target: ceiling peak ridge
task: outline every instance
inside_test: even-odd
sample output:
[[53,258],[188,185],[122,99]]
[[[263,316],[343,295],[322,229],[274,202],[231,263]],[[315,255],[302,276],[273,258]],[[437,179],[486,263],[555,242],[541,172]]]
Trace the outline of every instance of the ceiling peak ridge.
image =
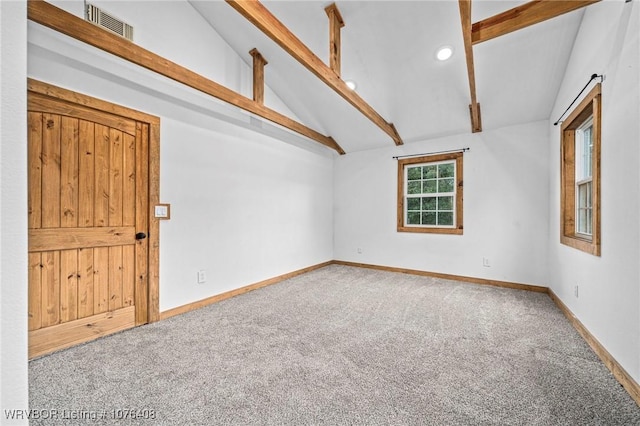
[[[354,91],[349,88],[334,69],[327,65],[317,56],[258,0],[244,0],[240,1],[226,0],[227,3],[305,67],[388,135],[390,136],[396,145],[402,145],[403,141],[394,125],[386,120]],[[336,27],[340,27],[337,17],[335,17]]]

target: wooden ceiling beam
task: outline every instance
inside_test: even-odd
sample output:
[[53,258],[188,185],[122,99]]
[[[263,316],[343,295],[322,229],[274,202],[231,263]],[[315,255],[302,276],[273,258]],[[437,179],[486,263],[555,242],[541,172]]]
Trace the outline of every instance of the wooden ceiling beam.
[[334,3],[326,7],[325,10],[329,18],[329,51],[330,67],[339,77],[341,74],[341,28],[345,25],[342,17],[336,4]]
[[280,46],[299,62],[369,119],[392,138],[396,145],[401,145],[403,142],[394,126],[388,122],[359,96],[356,92],[348,88],[345,82],[328,66],[324,63],[299,39],[281,22],[272,14],[257,0],[246,0],[240,1],[226,0],[232,7]]
[[474,133],[482,131],[481,117],[480,112],[480,106],[477,100],[473,51],[471,28],[471,0],[459,0],[459,5],[462,28],[469,84],[471,101],[471,104],[469,105],[472,131]]
[[331,137],[322,134],[294,120],[207,78],[118,36],[42,0],[28,0],[28,19],[109,53],[197,90],[266,119],[335,150],[342,155],[346,153]]
[[255,47],[249,52],[253,58],[253,100],[260,104],[264,104],[264,66],[268,64],[268,63],[261,54]]
[[471,33],[473,44],[477,44],[521,29],[544,21],[581,8],[600,1],[601,0],[534,0],[506,11],[473,24]]

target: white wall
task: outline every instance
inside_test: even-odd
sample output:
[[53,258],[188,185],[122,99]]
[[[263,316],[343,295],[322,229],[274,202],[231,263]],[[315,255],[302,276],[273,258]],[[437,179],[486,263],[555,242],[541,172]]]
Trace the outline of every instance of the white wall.
[[[27,243],[26,80],[27,76],[159,116],[161,120],[161,200],[172,204],[172,220],[161,223],[161,276],[160,289],[161,311],[258,281],[332,259],[332,184],[333,154],[323,147],[209,97],[26,20],[26,2],[1,1],[0,6],[2,68],[1,81],[1,208],[2,240],[0,256],[2,278],[0,312],[1,410],[28,408],[27,355]],[[134,25],[138,43],[249,97],[251,73],[248,67],[185,1],[177,2],[96,2],[110,12]],[[266,87],[266,106],[295,118],[284,104]],[[55,3],[80,16],[82,12],[82,1]],[[199,268],[207,271],[208,283],[196,285],[196,272]],[[170,17],[176,20],[171,26],[167,21]]]
[[[161,116],[161,200],[172,204],[172,220],[161,223],[161,311],[250,283],[334,258],[343,260],[550,286],[634,378],[640,382],[640,224],[638,218],[640,180],[638,52],[638,4],[615,1],[589,6],[551,119],[555,120],[593,72],[608,74],[603,87],[602,258],[595,258],[559,244],[559,130],[545,121],[478,133],[431,140],[333,158],[324,148],[270,125],[256,122],[243,112],[34,24],[29,23],[29,76]],[[1,194],[0,219],[2,225],[0,311],[1,409],[27,407],[26,318],[26,286],[27,276],[26,247],[26,148],[20,141],[26,141],[25,108],[26,8],[23,2],[0,1],[1,45]],[[189,6],[181,2],[157,2],[157,11],[137,10],[148,2],[96,2],[136,27],[136,42],[248,96],[250,70]],[[470,147],[465,156],[464,236],[396,233],[396,162],[391,156]],[[162,24],[168,15],[189,26],[187,33],[171,33],[181,29]],[[289,115],[287,107],[268,90],[266,104]],[[81,16],[81,1],[56,3]],[[206,268],[209,283],[197,286],[195,271]],[[574,284],[580,284],[580,298],[572,297]],[[490,258],[491,268],[482,267],[482,257]]]
[[[640,223],[638,212],[640,205],[640,175],[639,170],[640,112],[639,25],[640,5],[636,2],[606,1],[587,8],[551,118],[554,122],[575,97],[593,73],[605,74],[606,79],[602,85],[601,217],[602,254],[599,258],[560,244],[560,128],[550,125],[550,217],[549,242],[550,287],[589,330],[636,380],[640,383]],[[574,296],[575,285],[579,286],[579,298]]]
[[[163,147],[161,170],[162,199],[172,202],[172,220],[161,224],[161,310],[180,305],[275,276],[332,259],[332,160],[266,138],[247,140],[246,135],[234,136],[191,126],[164,118],[162,131]],[[207,270],[208,284],[196,285],[196,273],[200,268]]]
[[[252,70],[186,0],[134,1],[126,1],[92,0],[91,3],[134,27],[134,42],[138,45],[248,97],[252,97]],[[265,89],[265,105],[295,119],[295,116],[267,85]],[[84,18],[83,6],[85,0],[54,0],[50,3],[79,17]],[[252,60],[247,51],[243,60]],[[91,52],[95,48],[86,48]],[[103,54],[106,58],[111,55]]]
[[27,363],[27,210],[26,107],[26,2],[0,1],[0,196],[0,402],[1,424],[20,424],[25,422],[7,420],[4,415],[5,410],[28,408]]
[[[34,23],[29,23],[29,76],[44,81],[159,116],[161,120],[161,202],[172,203],[171,220],[160,223],[160,307],[162,311],[285,273],[332,259],[332,154],[325,148],[255,119],[243,112],[174,82],[63,36]],[[136,43],[238,91],[251,91],[249,68],[187,2],[96,2],[99,6],[134,26]],[[69,11],[81,15],[81,2],[60,2]],[[198,270],[206,270],[207,283],[197,284]],[[270,102],[286,113],[286,107],[271,95]]]
[[[407,144],[399,148],[391,146],[384,149],[352,153],[336,159],[334,178],[335,205],[334,250],[336,259],[364,263],[547,286],[548,174],[548,129],[545,121],[472,134],[468,134]],[[396,232],[397,180],[397,162],[393,156],[463,148],[472,148],[464,156],[464,235],[449,235],[402,233]],[[483,257],[489,258],[491,267],[483,267]],[[357,253],[357,248],[362,248],[362,254]]]

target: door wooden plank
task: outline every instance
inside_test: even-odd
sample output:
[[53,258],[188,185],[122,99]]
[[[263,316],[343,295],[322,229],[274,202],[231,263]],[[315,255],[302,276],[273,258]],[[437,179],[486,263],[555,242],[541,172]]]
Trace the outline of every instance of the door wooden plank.
[[41,299],[41,284],[42,262],[42,253],[30,253],[28,258],[29,264],[28,283],[28,329],[33,330],[41,328],[42,324],[41,317],[42,304]]
[[[109,173],[110,178],[109,193],[109,225],[122,226],[123,210],[123,178],[122,171],[124,159],[123,158],[123,132],[112,128],[110,131],[110,150]],[[122,307],[122,293],[123,289],[122,268],[122,246],[109,247],[109,310],[112,311]]]
[[136,192],[136,174],[135,165],[136,145],[135,136],[131,136],[127,134],[123,134],[123,191],[122,195],[123,205],[123,212],[122,225],[127,226],[135,226]]
[[110,180],[109,171],[110,149],[110,128],[100,125],[95,125],[95,172],[94,201],[94,226],[109,226],[109,186]]
[[154,322],[160,320],[160,309],[159,292],[160,268],[159,264],[160,254],[160,237],[160,221],[154,215],[152,211],[154,206],[160,203],[160,167],[159,163],[160,155],[160,125],[157,123],[148,125],[149,130],[148,135],[148,152],[144,154],[148,160],[148,206],[149,204],[148,215],[149,220],[148,229],[149,233],[148,240],[148,265],[147,269],[148,277],[148,301],[147,322]]
[[94,314],[100,313],[108,311],[109,285],[109,248],[107,247],[94,248]]
[[[148,313],[148,244],[149,238],[136,240],[135,259],[135,278],[136,276],[135,289],[136,325],[147,323]],[[148,219],[149,215],[148,194],[148,182],[144,179],[136,179],[136,231],[148,233]],[[148,124],[138,123],[136,137],[137,151],[140,155],[136,155],[136,166],[137,176],[149,176],[148,159],[140,153],[148,153],[149,145],[149,128]]]
[[109,247],[109,310],[112,311],[121,308],[123,305],[123,272],[122,257],[123,253],[122,246],[117,246],[113,247]]
[[39,229],[29,230],[29,252],[69,249],[77,249],[85,247],[107,247],[127,244],[131,244],[135,242],[135,227],[99,227],[95,228],[69,228],[47,229]]
[[123,194],[123,178],[122,174],[123,164],[123,150],[122,141],[123,137],[122,132],[115,129],[110,129],[110,149],[109,172],[110,183],[109,186],[109,225],[114,226],[122,226],[123,210],[122,212],[123,204],[122,200]]
[[95,144],[94,139],[95,138],[94,123],[87,121],[79,120],[79,156],[78,204],[78,226],[83,227],[89,227],[94,225],[94,190],[95,186],[94,179],[95,170],[94,153]]
[[42,253],[42,265],[43,265],[41,278],[42,282],[41,289],[41,294],[42,328],[60,323],[60,251],[51,251]]
[[42,149],[42,130],[43,118],[41,113],[28,112],[28,170],[28,227],[32,229],[41,227],[42,201],[42,165],[41,161]]
[[78,269],[79,273],[78,282],[78,318],[83,318],[94,314],[94,270],[93,266],[94,256],[94,250],[91,248],[87,248],[83,249],[80,249],[78,255]]
[[100,337],[133,327],[135,324],[135,318],[134,307],[128,307],[112,312],[108,312],[46,328],[29,332],[29,357],[31,358],[42,355],[57,350],[93,340]]
[[[103,113],[116,116],[130,120],[159,124],[160,118],[136,110],[95,98],[76,92],[33,79],[27,78],[27,84],[29,95],[43,96],[58,101],[66,102],[73,105],[85,107]],[[135,123],[133,123],[131,134],[135,135]],[[120,127],[118,126],[109,126],[112,127]]]
[[123,268],[122,273],[123,280],[122,291],[122,300],[123,306],[134,306],[135,288],[135,245],[127,245],[122,247]]
[[61,189],[60,193],[61,211],[61,227],[78,227],[78,161],[78,120],[70,117],[61,117]]
[[60,116],[48,114],[43,114],[42,164],[42,228],[54,228],[60,226],[60,122]]
[[54,99],[38,94],[33,94],[29,97],[28,108],[30,111],[55,113],[64,116],[69,116],[103,125],[103,126],[116,128],[135,136],[135,121],[116,115],[109,114],[104,112],[74,104]]
[[78,277],[78,250],[65,250],[60,252],[60,261],[61,265],[60,280],[60,318],[61,322],[66,322],[77,319],[78,287],[77,289]]

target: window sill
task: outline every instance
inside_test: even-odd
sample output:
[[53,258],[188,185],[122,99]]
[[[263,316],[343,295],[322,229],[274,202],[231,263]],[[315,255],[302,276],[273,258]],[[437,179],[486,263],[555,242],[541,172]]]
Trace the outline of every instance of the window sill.
[[439,228],[417,227],[411,227],[397,226],[397,232],[420,233],[446,234],[462,235],[463,231],[462,227],[458,228]]
[[561,235],[561,242],[562,244],[576,249],[596,256],[600,256],[600,243],[594,243],[593,240],[578,236],[571,236]]

